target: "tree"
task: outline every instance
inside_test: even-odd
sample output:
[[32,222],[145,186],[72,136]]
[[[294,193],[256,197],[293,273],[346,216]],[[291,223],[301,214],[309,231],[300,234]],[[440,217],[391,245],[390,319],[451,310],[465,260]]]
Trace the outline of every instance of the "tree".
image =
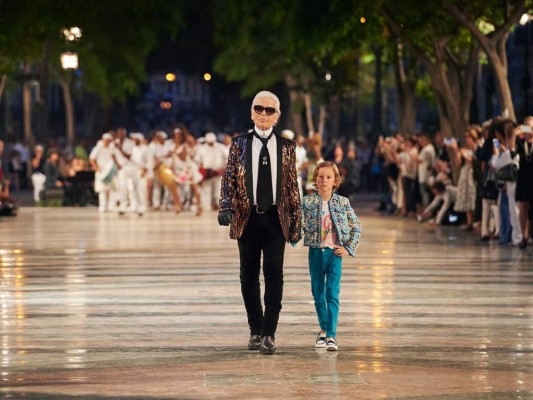
[[471,40],[467,32],[442,11],[434,10],[430,4],[408,1],[401,4],[391,1],[385,1],[382,6],[382,13],[390,29],[409,49],[411,53],[422,63],[430,77],[437,104],[441,132],[448,137],[462,134],[469,125],[470,105],[473,95],[473,85],[478,63],[479,46]]
[[[63,71],[59,62],[59,54],[70,47],[77,52],[80,60],[81,84],[85,90],[97,94],[105,106],[115,101],[123,101],[127,95],[136,92],[140,83],[146,78],[144,66],[148,54],[157,44],[158,35],[162,32],[174,35],[181,24],[181,11],[182,1],[155,0],[150,2],[134,0],[128,2],[128,7],[124,7],[123,3],[104,0],[94,0],[90,2],[73,2],[65,0],[58,0],[51,2],[44,0],[22,0],[15,2],[0,0],[0,25],[3,29],[0,33],[0,72],[13,75],[17,73],[18,65],[28,65],[21,76],[25,79],[29,75],[38,77],[44,89],[50,79],[59,81],[63,88],[67,119],[69,143],[73,142],[73,106],[69,102],[70,92],[68,71]],[[62,36],[62,28],[80,27],[83,35],[80,41],[73,44],[66,42]],[[44,105],[46,100],[45,90],[40,90],[44,97],[40,100]]]
[[516,117],[507,75],[508,66],[506,48],[506,44],[511,30],[530,5],[532,1],[520,0],[502,2],[494,0],[490,1],[461,1],[443,0],[442,6],[456,21],[469,30],[473,38],[482,48],[486,54],[494,73],[497,84],[498,99],[502,110],[507,110],[509,118],[516,121]]

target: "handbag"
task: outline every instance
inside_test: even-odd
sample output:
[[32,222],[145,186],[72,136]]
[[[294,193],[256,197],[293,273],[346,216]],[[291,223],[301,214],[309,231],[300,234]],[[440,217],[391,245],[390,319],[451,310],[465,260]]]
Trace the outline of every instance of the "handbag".
[[489,172],[481,189],[481,198],[489,200],[497,200],[499,195],[499,191],[494,171],[491,167]]
[[518,176],[518,168],[514,163],[510,163],[499,169],[495,171],[495,175],[496,177],[499,181],[508,182],[513,182],[517,180]]

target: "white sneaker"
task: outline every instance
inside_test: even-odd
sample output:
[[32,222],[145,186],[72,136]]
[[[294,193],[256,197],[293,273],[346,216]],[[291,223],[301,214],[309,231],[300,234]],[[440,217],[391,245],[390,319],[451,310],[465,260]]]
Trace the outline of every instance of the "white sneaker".
[[329,351],[336,351],[338,350],[338,346],[335,338],[329,337],[327,338],[326,339],[326,350]]
[[317,336],[315,343],[315,347],[318,348],[325,348],[326,346],[326,334],[321,331],[320,331]]

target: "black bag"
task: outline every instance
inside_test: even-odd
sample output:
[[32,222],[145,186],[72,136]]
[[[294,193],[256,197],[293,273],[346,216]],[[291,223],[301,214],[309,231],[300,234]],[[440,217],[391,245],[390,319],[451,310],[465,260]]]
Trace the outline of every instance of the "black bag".
[[518,168],[514,163],[510,163],[499,169],[495,171],[495,175],[496,177],[499,181],[508,182],[513,182],[517,180],[518,176]]
[[487,180],[481,189],[481,196],[483,199],[492,200],[497,200],[499,195],[499,190],[497,186],[497,183],[493,180]]

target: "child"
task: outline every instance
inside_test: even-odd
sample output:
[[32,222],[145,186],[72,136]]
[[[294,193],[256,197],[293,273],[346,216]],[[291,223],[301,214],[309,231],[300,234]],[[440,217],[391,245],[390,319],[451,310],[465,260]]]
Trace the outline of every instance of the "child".
[[339,298],[342,263],[342,257],[347,255],[354,256],[361,234],[361,225],[347,198],[334,194],[334,190],[339,187],[341,179],[337,166],[332,162],[325,161],[318,164],[313,174],[313,183],[317,192],[305,196],[302,201],[302,206],[304,245],[309,247],[309,265],[312,293],[321,330],[317,335],[315,346],[319,348],[325,348],[330,351],[337,351],[336,332],[339,309]]

